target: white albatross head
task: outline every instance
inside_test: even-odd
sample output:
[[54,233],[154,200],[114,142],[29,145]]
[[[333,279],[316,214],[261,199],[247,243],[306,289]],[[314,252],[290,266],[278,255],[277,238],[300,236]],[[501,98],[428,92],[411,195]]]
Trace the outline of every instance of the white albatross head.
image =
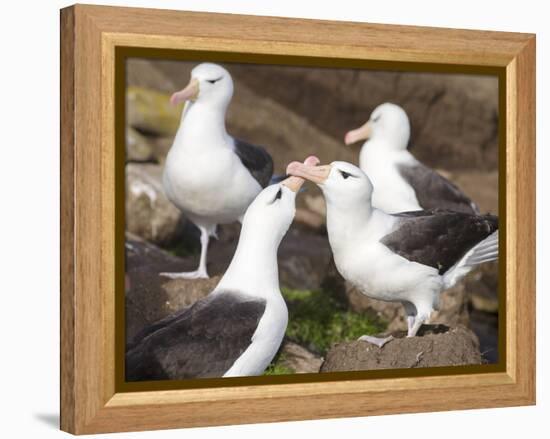
[[362,140],[380,140],[384,142],[384,146],[396,150],[406,150],[410,136],[410,124],[409,119],[404,109],[397,105],[392,103],[383,103],[374,109],[369,119],[365,124],[358,128],[350,131],[345,136],[345,144],[350,145]]
[[[246,211],[243,220],[243,232],[247,235],[252,234],[256,235],[261,235],[270,241],[269,245],[278,245],[288,230],[294,218],[295,212],[295,200],[297,194],[304,182],[304,179],[294,176],[290,176],[281,182],[268,186],[259,193]],[[311,156],[306,159],[305,163],[311,165],[315,165],[319,163],[319,158]]]
[[304,163],[294,162],[290,163],[287,168],[287,174],[290,175],[303,178],[317,184],[321,189],[328,205],[332,205],[340,210],[349,212],[354,211],[363,206],[370,206],[373,189],[373,186],[370,180],[364,172],[356,166],[347,162],[339,161],[335,161],[328,165],[316,166],[312,166]]
[[233,82],[231,76],[227,70],[219,65],[211,63],[202,63],[193,68],[190,81],[185,88],[173,94],[169,101],[174,105],[187,101],[208,103],[217,106],[226,107],[229,103],[233,94]]
[[[237,248],[229,267],[218,285],[217,289],[236,289],[254,295],[268,294],[276,291],[280,296],[278,278],[277,251],[279,246],[294,219],[296,195],[304,182],[302,178],[291,176],[281,182],[268,186],[260,192],[249,206],[243,218],[241,231]],[[305,162],[316,166],[319,162],[316,157],[312,156],[307,158]]]

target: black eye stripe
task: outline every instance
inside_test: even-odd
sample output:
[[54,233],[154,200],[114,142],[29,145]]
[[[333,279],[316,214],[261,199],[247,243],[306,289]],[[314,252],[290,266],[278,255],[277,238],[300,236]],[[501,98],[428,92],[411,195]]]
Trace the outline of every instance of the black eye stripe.
[[344,171],[340,171],[341,174],[344,179],[346,179],[351,176],[352,178],[353,176],[353,175],[349,173]]
[[281,199],[282,195],[282,190],[280,187],[275,197],[274,201],[280,199]]
[[372,122],[377,122],[381,117],[380,113],[379,115],[378,115],[372,119],[374,121]]
[[222,79],[224,77],[218,77],[220,78],[209,80],[206,81],[210,83],[213,84]]

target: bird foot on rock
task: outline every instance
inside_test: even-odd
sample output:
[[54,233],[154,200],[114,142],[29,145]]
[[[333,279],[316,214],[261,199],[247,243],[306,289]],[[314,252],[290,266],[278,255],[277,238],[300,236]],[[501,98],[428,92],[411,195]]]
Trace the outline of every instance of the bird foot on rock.
[[380,348],[382,348],[385,344],[394,339],[395,338],[391,335],[387,337],[383,338],[376,337],[367,335],[362,336],[357,339],[360,341],[365,341],[369,343],[373,344],[379,347]]
[[198,270],[191,272],[169,273],[165,272],[158,274],[161,276],[167,277],[171,279],[208,279],[209,277],[206,271],[202,270]]

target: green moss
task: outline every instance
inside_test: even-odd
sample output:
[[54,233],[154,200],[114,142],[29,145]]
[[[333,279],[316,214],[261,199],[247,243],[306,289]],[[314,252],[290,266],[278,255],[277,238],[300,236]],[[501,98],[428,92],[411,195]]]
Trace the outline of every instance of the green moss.
[[324,355],[334,343],[353,340],[365,334],[375,334],[384,330],[386,325],[378,319],[364,314],[360,314],[349,310],[346,303],[333,292],[323,290],[317,291],[313,290],[294,290],[283,288],[282,292],[289,306],[289,322],[286,333],[287,337],[315,352]]
[[182,106],[173,107],[170,103],[170,95],[143,87],[133,86],[128,86],[127,91],[128,119],[130,124],[134,127],[153,135],[172,137],[177,131],[180,121]]
[[200,246],[195,245],[185,242],[180,242],[176,243],[165,248],[166,251],[174,256],[184,258],[190,256],[196,255],[200,255]]
[[278,358],[274,359],[272,363],[267,368],[264,373],[265,376],[282,375],[294,374],[295,372],[294,370],[288,367],[283,364],[284,360],[283,355],[280,355]]

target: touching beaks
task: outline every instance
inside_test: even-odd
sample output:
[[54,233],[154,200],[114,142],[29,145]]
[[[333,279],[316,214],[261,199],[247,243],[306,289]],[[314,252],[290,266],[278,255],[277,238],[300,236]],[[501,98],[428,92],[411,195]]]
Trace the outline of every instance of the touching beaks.
[[196,78],[192,78],[188,84],[185,88],[173,94],[170,99],[170,103],[173,105],[176,105],[187,100],[194,101],[198,98],[199,92],[199,82]]
[[282,181],[281,184],[287,187],[291,190],[296,193],[299,191],[302,186],[304,182],[304,180],[305,179],[294,176],[289,176],[289,177]]
[[[281,183],[296,193],[300,190],[305,180],[299,176],[293,175],[288,171],[289,168],[287,166],[287,174],[291,175]],[[314,167],[320,163],[320,160],[315,156],[310,156],[305,159],[304,164],[297,162],[292,162],[304,166],[312,166]]]
[[305,163],[301,163],[296,161],[291,163],[287,166],[287,174],[305,179],[311,181],[316,184],[322,184],[328,177],[330,173],[331,169],[331,165],[325,165],[321,166],[309,165]]
[[344,140],[346,145],[350,145],[359,141],[368,139],[372,134],[372,124],[369,119],[365,124],[358,128],[350,131],[346,134]]

